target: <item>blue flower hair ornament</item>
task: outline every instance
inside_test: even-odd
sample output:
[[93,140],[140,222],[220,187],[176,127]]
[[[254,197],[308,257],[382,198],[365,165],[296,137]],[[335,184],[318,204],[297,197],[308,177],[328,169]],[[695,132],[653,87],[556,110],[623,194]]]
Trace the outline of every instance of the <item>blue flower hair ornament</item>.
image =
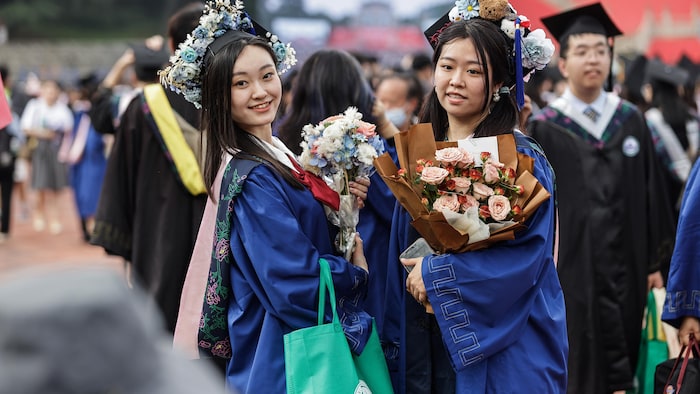
[[511,56],[514,62],[516,97],[517,103],[520,109],[524,104],[524,79],[528,78],[530,72],[543,69],[548,65],[555,51],[554,45],[542,29],[530,30],[530,21],[526,16],[520,15],[507,0],[456,0],[453,8],[427,29],[424,33],[433,49],[437,46],[440,33],[453,22],[475,18],[485,19],[495,23],[513,44],[513,52]]
[[244,10],[243,2],[239,0],[234,0],[233,4],[228,0],[210,0],[205,6],[203,14],[200,18],[198,26],[191,32],[170,58],[170,64],[164,69],[159,71],[160,83],[180,94],[197,108],[201,108],[201,79],[205,57],[210,46],[218,38],[230,31],[241,31],[260,36],[267,40],[276,56],[278,65],[277,69],[280,75],[296,64],[296,51],[288,44],[282,43],[277,36],[267,31],[250,18]]

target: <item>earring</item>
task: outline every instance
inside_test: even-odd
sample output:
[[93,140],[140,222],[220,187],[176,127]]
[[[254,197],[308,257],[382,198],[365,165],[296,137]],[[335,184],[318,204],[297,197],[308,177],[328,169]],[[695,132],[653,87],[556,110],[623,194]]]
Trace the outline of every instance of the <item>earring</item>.
[[498,92],[494,92],[492,97],[492,101],[497,103],[498,102],[500,101],[500,94]]

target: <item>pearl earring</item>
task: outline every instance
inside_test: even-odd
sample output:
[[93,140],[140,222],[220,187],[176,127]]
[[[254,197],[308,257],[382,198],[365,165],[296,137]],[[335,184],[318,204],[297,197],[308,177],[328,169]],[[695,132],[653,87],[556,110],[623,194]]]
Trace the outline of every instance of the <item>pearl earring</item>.
[[492,98],[494,103],[495,102],[499,102],[500,100],[500,94],[498,92],[494,92]]

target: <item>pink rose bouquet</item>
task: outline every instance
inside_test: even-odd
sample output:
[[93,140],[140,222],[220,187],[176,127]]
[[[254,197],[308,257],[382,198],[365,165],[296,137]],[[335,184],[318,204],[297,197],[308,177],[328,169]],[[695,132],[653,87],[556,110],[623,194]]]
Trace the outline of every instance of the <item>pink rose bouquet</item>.
[[405,171],[400,174],[409,182],[418,186],[422,201],[428,212],[441,211],[448,222],[460,233],[469,235],[468,243],[473,243],[488,238],[492,230],[514,222],[510,220],[521,211],[518,199],[524,190],[522,186],[515,183],[515,170],[493,159],[489,152],[482,152],[477,163],[471,153],[461,147],[448,147],[435,151],[433,160],[417,159],[414,177],[410,179]]
[[419,124],[395,136],[396,146],[400,169],[386,153],[375,160],[377,170],[399,202],[413,218],[412,224],[433,249],[440,253],[462,252],[484,248],[504,240],[514,239],[516,231],[522,228],[523,224],[550,195],[532,174],[534,159],[517,151],[514,136],[510,134],[496,136],[498,158],[488,152],[475,155],[463,149],[455,142],[436,142],[430,124]]

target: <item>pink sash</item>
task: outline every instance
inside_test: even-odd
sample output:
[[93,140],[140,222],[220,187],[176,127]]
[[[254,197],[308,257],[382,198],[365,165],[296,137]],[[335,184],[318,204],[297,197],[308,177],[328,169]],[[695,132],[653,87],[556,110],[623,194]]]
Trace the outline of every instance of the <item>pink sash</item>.
[[[208,197],[207,201],[188,269],[181,296],[179,311],[173,338],[174,347],[178,349],[187,357],[193,359],[199,359],[198,344],[198,332],[210,264],[214,237],[217,212],[217,204]],[[231,156],[227,156],[223,161],[215,179],[213,194],[218,200],[223,173]]]

